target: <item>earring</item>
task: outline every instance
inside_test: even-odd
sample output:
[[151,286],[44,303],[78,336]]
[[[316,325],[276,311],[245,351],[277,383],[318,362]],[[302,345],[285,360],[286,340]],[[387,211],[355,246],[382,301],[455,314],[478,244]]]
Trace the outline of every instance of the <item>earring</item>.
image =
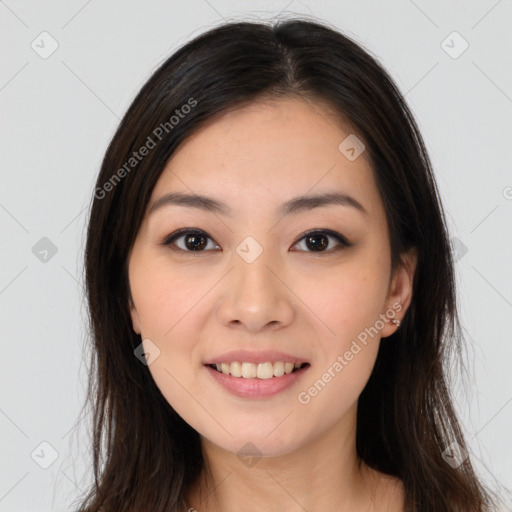
[[401,323],[400,320],[396,319],[391,319],[392,323],[396,325],[398,327],[399,327]]

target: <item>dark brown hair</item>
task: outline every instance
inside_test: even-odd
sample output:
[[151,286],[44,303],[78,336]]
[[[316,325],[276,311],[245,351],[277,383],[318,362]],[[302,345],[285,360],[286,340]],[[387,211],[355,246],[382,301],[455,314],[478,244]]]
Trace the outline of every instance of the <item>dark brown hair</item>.
[[[158,512],[182,510],[184,492],[197,478],[204,465],[198,433],[174,411],[155,384],[148,369],[133,354],[142,339],[133,332],[129,310],[130,294],[126,262],[157,180],[178,146],[190,135],[221,114],[264,98],[298,98],[326,105],[353,128],[365,145],[385,208],[390,234],[393,270],[400,264],[400,255],[409,248],[418,248],[418,262],[413,284],[413,298],[401,327],[380,346],[375,368],[359,399],[356,444],[358,456],[373,469],[401,478],[406,488],[406,511],[439,512],[482,512],[491,510],[491,497],[476,477],[469,458],[453,469],[441,455],[452,442],[465,446],[448,387],[445,366],[449,354],[460,352],[462,339],[456,304],[454,266],[445,220],[431,166],[422,138],[401,93],[377,60],[355,42],[325,24],[300,18],[273,23],[231,22],[210,30],[180,48],[152,74],[125,114],[104,156],[93,199],[87,233],[85,274],[92,341],[92,354],[88,395],[93,415],[93,461],[95,482],[80,507],[80,512]],[[141,147],[149,148],[142,157]]]

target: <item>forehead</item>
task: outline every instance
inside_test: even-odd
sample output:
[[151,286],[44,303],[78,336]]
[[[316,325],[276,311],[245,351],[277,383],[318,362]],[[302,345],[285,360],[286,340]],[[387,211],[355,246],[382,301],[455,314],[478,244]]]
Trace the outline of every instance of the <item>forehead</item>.
[[357,196],[370,212],[380,200],[369,161],[364,152],[355,160],[350,161],[338,147],[352,132],[341,120],[320,103],[296,99],[281,99],[256,103],[224,114],[209,122],[182,143],[171,158],[157,183],[153,195],[154,199],[172,190],[211,195],[231,204],[238,202],[241,206],[250,202],[261,207],[264,202],[273,201],[283,202],[289,197],[335,190]]

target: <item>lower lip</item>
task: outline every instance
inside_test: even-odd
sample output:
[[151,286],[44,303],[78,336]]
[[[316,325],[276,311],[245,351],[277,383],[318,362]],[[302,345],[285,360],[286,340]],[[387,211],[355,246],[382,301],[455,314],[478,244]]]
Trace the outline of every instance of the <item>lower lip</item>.
[[310,367],[307,366],[289,374],[286,374],[280,377],[274,377],[266,379],[235,377],[225,374],[205,365],[205,367],[216,381],[225,389],[238,397],[254,399],[271,397],[291,387],[304,373]]

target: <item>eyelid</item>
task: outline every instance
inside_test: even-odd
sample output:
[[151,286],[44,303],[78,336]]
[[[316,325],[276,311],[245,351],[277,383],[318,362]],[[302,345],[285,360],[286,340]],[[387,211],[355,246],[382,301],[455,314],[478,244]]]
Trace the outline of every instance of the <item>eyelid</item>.
[[[329,236],[336,239],[339,243],[339,246],[323,251],[292,251],[295,252],[303,252],[315,255],[330,254],[342,248],[347,248],[353,245],[345,236],[338,232],[325,228],[319,228],[306,231],[299,235],[295,242],[293,242],[292,247],[296,246],[301,241],[308,236],[321,235],[321,234]],[[195,234],[202,235],[209,239],[220,247],[218,243],[206,232],[198,228],[183,228],[174,232],[167,236],[161,244],[165,246],[170,246],[180,237],[187,234]],[[172,247],[172,249],[180,252],[195,255],[199,255],[202,253],[207,253],[212,250],[193,251],[189,251],[176,247]]]
[[[165,237],[164,242],[163,240],[162,245],[170,247],[177,239],[185,235],[190,234],[194,234],[201,235],[211,240],[218,246],[219,245],[209,234],[202,230],[198,228],[183,228],[176,231]],[[194,251],[187,251],[182,249],[178,247],[171,247],[171,249],[177,251],[193,255],[199,255],[202,253],[206,253],[212,250]]]
[[[311,236],[323,234],[335,238],[339,242],[341,246],[348,247],[353,245],[345,236],[338,232],[325,228],[317,228],[315,229],[309,230],[301,234],[297,239],[292,245],[292,247],[296,245],[301,241],[308,236]],[[323,251],[317,251],[319,252],[311,251],[302,251],[314,254],[330,253],[333,252],[337,249],[336,248]]]

